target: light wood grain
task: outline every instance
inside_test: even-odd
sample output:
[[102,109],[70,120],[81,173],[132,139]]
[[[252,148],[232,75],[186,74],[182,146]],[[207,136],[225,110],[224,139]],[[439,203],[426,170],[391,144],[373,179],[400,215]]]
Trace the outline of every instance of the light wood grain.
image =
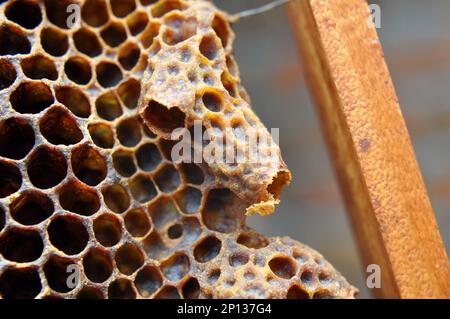
[[298,42],[309,86],[316,103],[323,130],[352,222],[365,266],[369,264],[379,264],[382,270],[381,289],[373,289],[375,296],[389,298],[450,298],[450,266],[404,120],[375,28],[369,22],[369,10],[365,0],[295,0],[287,7]]

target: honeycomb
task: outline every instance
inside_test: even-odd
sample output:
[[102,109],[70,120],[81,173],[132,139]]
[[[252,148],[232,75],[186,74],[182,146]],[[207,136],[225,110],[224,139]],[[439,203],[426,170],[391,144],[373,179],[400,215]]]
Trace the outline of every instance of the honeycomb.
[[[264,135],[271,136],[249,106],[249,99],[239,79],[239,71],[232,55],[233,34],[227,14],[218,10],[207,0],[154,0],[17,0],[0,2],[0,298],[188,298],[353,298],[357,292],[318,252],[289,238],[267,238],[245,226],[246,213],[271,213],[282,189],[291,178],[277,147],[264,165],[244,163],[210,165],[206,163],[174,162],[171,155],[176,142],[170,139],[172,130],[179,127],[190,128],[199,119],[206,128],[217,128],[218,136],[209,143],[218,145],[221,134],[228,128],[232,129],[237,151],[249,152],[243,136],[246,132],[258,129]],[[80,6],[81,22],[70,29],[66,23],[71,13],[66,10],[72,3]],[[77,285],[69,285],[73,265],[77,271]]]

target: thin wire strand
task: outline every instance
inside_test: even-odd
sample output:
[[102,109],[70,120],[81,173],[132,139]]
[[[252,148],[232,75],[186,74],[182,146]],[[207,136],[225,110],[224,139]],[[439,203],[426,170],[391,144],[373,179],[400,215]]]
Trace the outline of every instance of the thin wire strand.
[[245,10],[238,13],[234,14],[230,17],[230,23],[234,23],[240,20],[240,19],[264,13],[286,4],[293,0],[276,0],[272,2],[257,8]]

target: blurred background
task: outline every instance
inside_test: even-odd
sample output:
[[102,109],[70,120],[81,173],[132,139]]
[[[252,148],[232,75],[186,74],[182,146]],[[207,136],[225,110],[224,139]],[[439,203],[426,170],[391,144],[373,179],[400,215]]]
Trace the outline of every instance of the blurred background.
[[[365,279],[352,231],[335,178],[320,130],[317,116],[306,86],[293,35],[284,8],[279,8],[265,14],[246,18],[234,25],[236,37],[234,48],[244,85],[252,98],[254,108],[268,128],[280,128],[280,144],[284,158],[293,174],[293,182],[284,192],[276,214],[268,217],[251,217],[249,223],[252,227],[270,236],[289,236],[311,246],[320,252],[353,284],[360,289],[360,298],[371,298],[365,284]],[[378,4],[381,8],[381,27],[378,31],[406,120],[446,247],[450,249],[450,18],[450,0],[424,0],[369,0],[369,4]],[[233,13],[263,5],[272,0],[214,0],[217,6],[228,12]]]

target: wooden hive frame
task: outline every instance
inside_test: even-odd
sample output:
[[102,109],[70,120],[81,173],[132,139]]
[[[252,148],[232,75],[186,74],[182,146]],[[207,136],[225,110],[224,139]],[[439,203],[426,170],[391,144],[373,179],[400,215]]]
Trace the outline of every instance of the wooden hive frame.
[[450,298],[450,266],[405,123],[377,34],[375,27],[371,22],[370,11],[366,0],[293,0],[288,6],[288,12],[297,40],[310,90],[315,100],[322,128],[357,239],[364,265],[377,264],[381,270],[381,288],[372,290],[376,297],[391,298]]

